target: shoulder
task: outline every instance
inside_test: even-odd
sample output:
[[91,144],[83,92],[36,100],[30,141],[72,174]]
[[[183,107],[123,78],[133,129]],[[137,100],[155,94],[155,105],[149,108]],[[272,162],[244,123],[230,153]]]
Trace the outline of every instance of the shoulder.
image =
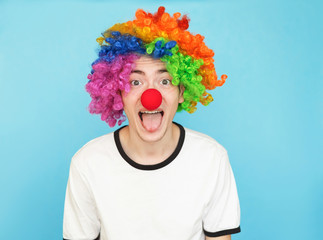
[[185,139],[183,149],[183,153],[186,161],[191,161],[195,168],[195,169],[199,169],[201,173],[205,174],[205,176],[209,176],[209,181],[213,183],[215,181],[212,177],[216,177],[219,171],[222,167],[224,160],[228,157],[227,151],[223,145],[219,143],[216,139],[206,134],[189,129],[185,128]]
[[87,167],[84,165],[88,165],[91,161],[92,162],[96,161],[105,156],[109,152],[111,152],[111,150],[114,146],[114,139],[113,132],[95,138],[91,140],[86,143],[73,155],[72,159],[72,163],[77,165]]
[[223,145],[222,145],[216,140],[210,136],[203,133],[186,128],[184,128],[186,133],[185,139],[186,141],[192,148],[199,149],[206,151],[210,151],[214,152],[218,155],[222,155],[227,153],[227,151]]

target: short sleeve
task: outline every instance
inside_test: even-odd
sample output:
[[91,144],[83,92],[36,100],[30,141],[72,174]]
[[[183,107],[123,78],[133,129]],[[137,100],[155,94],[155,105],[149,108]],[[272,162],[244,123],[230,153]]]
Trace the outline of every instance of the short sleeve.
[[70,167],[69,176],[66,191],[64,211],[63,226],[63,239],[78,240],[80,239],[85,240],[92,240],[96,239],[99,235],[100,231],[100,222],[97,213],[95,204],[93,200],[93,196],[88,183],[85,177],[78,169],[72,159]]
[[203,227],[205,235],[211,237],[217,237],[237,233],[241,231],[240,226],[240,207],[236,185],[235,179],[233,173],[229,160],[227,152],[225,151],[220,160],[219,166],[216,172],[215,178],[215,182],[213,186],[213,191],[203,216]]

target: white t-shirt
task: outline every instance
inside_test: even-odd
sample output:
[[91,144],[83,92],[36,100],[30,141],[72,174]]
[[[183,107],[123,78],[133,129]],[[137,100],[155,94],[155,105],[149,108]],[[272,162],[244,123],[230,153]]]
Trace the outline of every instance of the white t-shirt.
[[145,165],[136,163],[127,156],[121,146],[119,136],[120,129],[92,140],[83,146],[72,158],[66,192],[63,226],[63,238],[74,240],[174,240],[205,240],[205,236],[216,237],[240,232],[240,207],[235,180],[225,148],[212,138],[208,136],[183,127],[177,124],[180,128],[180,138],[176,149],[171,156],[162,162],[154,165]]

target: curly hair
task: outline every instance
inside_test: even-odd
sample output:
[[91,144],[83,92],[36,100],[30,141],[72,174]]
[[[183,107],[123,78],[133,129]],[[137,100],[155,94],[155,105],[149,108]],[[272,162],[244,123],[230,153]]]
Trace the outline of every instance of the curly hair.
[[89,80],[85,87],[92,99],[89,105],[89,112],[93,114],[101,114],[101,120],[107,122],[111,128],[117,123],[119,125],[126,120],[123,110],[123,105],[120,93],[121,91],[130,92],[130,86],[128,79],[137,59],[143,55],[147,55],[165,62],[166,67],[172,78],[172,85],[183,85],[185,89],[183,95],[184,101],[178,105],[178,111],[184,110],[190,113],[195,112],[197,103],[199,102],[206,107],[213,99],[210,93],[206,92],[224,84],[227,76],[223,75],[218,79],[213,63],[214,52],[203,43],[204,37],[198,34],[194,35],[187,31],[189,24],[189,18],[185,15],[181,18],[181,13],[175,13],[172,18],[166,11],[164,7],[159,7],[155,14],[147,13],[141,9],[136,10],[136,18],[132,21],[116,24],[102,33],[102,37],[96,38],[100,46],[98,57],[92,64],[92,68],[91,73],[87,76]]

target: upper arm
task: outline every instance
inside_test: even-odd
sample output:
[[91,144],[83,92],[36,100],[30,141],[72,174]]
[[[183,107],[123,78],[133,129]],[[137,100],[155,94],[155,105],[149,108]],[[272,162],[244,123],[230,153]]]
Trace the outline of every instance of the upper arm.
[[231,235],[224,235],[226,236],[214,237],[210,237],[206,236],[205,240],[231,240]]
[[218,237],[234,234],[240,232],[240,207],[235,180],[226,150],[220,158],[217,168],[214,172],[212,182],[214,183],[212,187],[212,194],[209,199],[209,201],[204,213],[203,218],[203,227],[205,236],[212,237],[208,239],[231,239],[227,237],[225,238],[220,238]]
[[66,191],[64,210],[63,225],[63,238],[68,239],[96,239],[100,231],[100,221],[97,213],[95,204],[90,186],[86,178],[82,172],[78,168],[76,164],[72,161],[70,167],[69,176]]

